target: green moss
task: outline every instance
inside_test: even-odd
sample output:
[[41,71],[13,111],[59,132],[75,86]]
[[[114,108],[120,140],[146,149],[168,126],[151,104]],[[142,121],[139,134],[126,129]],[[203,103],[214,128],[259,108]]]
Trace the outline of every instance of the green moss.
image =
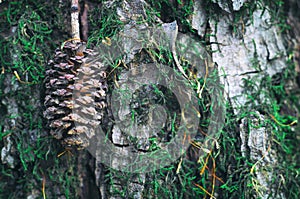
[[[14,168],[9,168],[8,164],[0,164],[1,179],[0,186],[0,198],[26,198],[33,190],[37,190],[37,196],[42,199],[42,180],[44,175],[47,179],[47,185],[53,188],[67,190],[72,188],[65,183],[69,178],[60,181],[54,178],[53,181],[49,180],[53,174],[51,170],[46,169],[51,161],[58,171],[62,168],[66,168],[62,158],[57,162],[53,161],[61,149],[53,142],[53,138],[49,137],[48,133],[44,128],[44,121],[41,113],[42,109],[40,102],[42,82],[47,61],[50,54],[52,56],[54,48],[66,38],[55,26],[59,24],[61,26],[65,26],[63,14],[61,11],[55,13],[59,7],[58,1],[51,2],[39,1],[7,1],[1,4],[0,23],[0,100],[1,119],[0,122],[0,148],[3,147],[8,135],[13,143],[10,153],[13,157],[15,161]],[[2,99],[6,101],[12,99],[16,102],[8,101],[8,103],[15,103],[18,108],[18,112],[10,114],[11,110],[4,109],[7,105],[2,105]],[[77,198],[74,187],[69,193],[69,198]],[[57,194],[52,192],[50,187],[46,187],[48,197]],[[14,126],[10,126],[13,119],[15,122]],[[77,184],[72,182],[70,186],[77,186]]]
[[190,18],[193,13],[193,9],[194,1],[190,0],[184,1],[178,1],[174,2],[167,0],[161,0],[157,1],[153,0],[148,0],[147,2],[149,3],[150,7],[146,9],[147,16],[149,19],[153,19],[153,23],[155,21],[153,16],[155,15],[159,17],[165,22],[170,22],[176,20],[180,25],[184,31],[184,32],[189,31],[193,32],[193,30],[190,23]]
[[113,7],[107,8],[104,6],[98,5],[100,6],[96,6],[90,11],[88,20],[89,22],[89,29],[91,34],[90,35],[88,39],[88,46],[92,46],[101,44],[103,39],[112,37],[118,33],[121,29],[123,24],[123,22],[119,20],[119,18],[116,13],[117,3],[113,3]]

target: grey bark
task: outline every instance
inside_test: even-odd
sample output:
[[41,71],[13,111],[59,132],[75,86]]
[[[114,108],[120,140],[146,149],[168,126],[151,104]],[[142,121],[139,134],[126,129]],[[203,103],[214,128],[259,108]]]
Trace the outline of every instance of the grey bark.
[[78,0],[72,0],[71,11],[71,26],[72,34],[72,38],[80,39],[79,20],[79,5]]
[[[257,81],[266,76],[272,76],[277,73],[282,71],[286,66],[285,62],[288,56],[284,45],[285,39],[276,26],[271,26],[266,22],[271,20],[271,14],[267,11],[262,14],[262,10],[256,10],[253,14],[253,21],[249,26],[245,26],[242,22],[238,24],[237,33],[230,32],[231,16],[223,17],[217,22],[210,20],[209,22],[215,36],[210,38],[211,42],[218,43],[212,45],[212,50],[217,52],[212,54],[213,61],[217,63],[220,71],[223,70],[226,76],[223,81],[227,98],[233,105],[235,114],[239,117],[240,111],[247,101],[244,88],[242,84],[242,78],[250,78],[254,75],[258,77]],[[271,148],[272,138],[272,132],[268,129],[264,127],[248,129],[246,120],[249,119],[253,121],[258,120],[254,118],[243,118],[240,127],[240,134],[242,143],[241,148],[242,155],[257,163],[255,170],[256,181],[251,183],[258,185],[254,188],[257,195],[261,198],[268,198],[271,193],[275,193],[272,180],[272,176],[277,174],[271,172],[269,168],[276,166],[277,162],[277,153]],[[218,1],[218,5],[226,12],[231,13],[240,9],[245,1],[232,1],[232,4],[227,1]],[[254,69],[252,60],[256,59],[258,63],[258,67]],[[255,110],[251,110],[257,113],[259,120],[264,120],[263,116]],[[283,193],[278,193],[274,198],[284,198]],[[266,96],[260,95],[262,101]]]

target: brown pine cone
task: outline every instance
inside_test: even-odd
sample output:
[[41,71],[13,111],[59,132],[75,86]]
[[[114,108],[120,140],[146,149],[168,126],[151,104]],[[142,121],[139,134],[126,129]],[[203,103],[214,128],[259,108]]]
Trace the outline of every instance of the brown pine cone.
[[107,85],[106,80],[106,73],[102,64],[98,62],[86,64],[87,57],[92,55],[93,51],[89,49],[85,49],[85,42],[78,42],[68,41],[63,45],[62,49],[56,49],[54,59],[49,61],[46,71],[46,77],[44,81],[46,91],[45,92],[44,107],[45,105],[44,118],[47,119],[47,125],[50,129],[50,134],[57,139],[61,140],[64,145],[69,146],[74,146],[80,149],[87,147],[89,145],[89,141],[95,134],[95,128],[101,124],[105,108],[107,107],[106,100]]

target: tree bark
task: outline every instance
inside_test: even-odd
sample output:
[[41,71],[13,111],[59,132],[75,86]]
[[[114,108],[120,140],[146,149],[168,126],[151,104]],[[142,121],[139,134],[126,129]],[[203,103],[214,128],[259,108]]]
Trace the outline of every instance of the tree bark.
[[[204,0],[194,1],[191,7],[192,11],[188,13],[190,1],[146,1],[142,0],[126,1],[105,1],[100,4],[92,0],[85,2],[84,23],[95,7],[99,16],[103,17],[102,12],[109,10],[112,16],[117,16],[118,26],[112,27],[100,18],[99,27],[101,33],[123,27],[125,36],[134,36],[135,31],[156,24],[164,24],[176,20],[179,25],[179,33],[187,37],[192,37],[205,44],[212,63],[217,70],[224,89],[223,95],[227,102],[225,127],[208,148],[202,150],[193,141],[185,154],[172,165],[150,173],[128,173],[112,169],[104,165],[100,157],[101,151],[96,151],[95,158],[86,150],[80,151],[63,149],[49,134],[41,115],[43,103],[40,99],[43,94],[42,83],[31,85],[28,70],[19,71],[18,64],[27,56],[37,56],[42,53],[35,51],[31,54],[23,53],[26,43],[16,39],[21,35],[28,40],[41,33],[31,27],[29,23],[25,26],[21,20],[16,20],[15,24],[11,23],[9,31],[0,25],[1,52],[0,79],[0,145],[1,151],[0,180],[0,198],[111,198],[196,198],[296,198],[299,193],[300,185],[297,168],[300,162],[297,156],[300,137],[297,133],[300,129],[296,125],[299,118],[300,54],[300,27],[299,2],[295,0],[284,1],[284,7],[277,6],[283,1],[276,3],[251,2],[246,0],[238,1],[216,0],[208,2]],[[80,38],[78,0],[71,3],[72,23],[63,25],[72,27],[72,38]],[[121,148],[128,144],[120,129],[112,126],[111,135],[112,142]],[[7,13],[8,19],[0,18],[1,22],[15,19],[9,11],[15,5],[5,1],[0,1],[4,6],[0,10]],[[46,41],[51,44],[63,42],[60,31],[54,30],[58,35]],[[123,61],[124,68],[134,66],[130,64],[137,52],[127,54],[128,59]],[[84,39],[87,39],[88,29],[91,37],[96,30],[82,23],[85,28]],[[59,1],[60,8],[71,6],[67,2]],[[50,24],[54,21],[50,17],[43,20]],[[290,24],[290,29],[282,31],[286,24]],[[109,44],[110,38],[103,38],[104,43]],[[132,149],[121,149],[125,155]],[[150,12],[161,9],[155,16]],[[42,61],[46,62],[48,57],[45,55]],[[199,157],[200,151],[206,155]],[[112,159],[118,164],[120,160]],[[184,57],[179,61],[184,62]]]

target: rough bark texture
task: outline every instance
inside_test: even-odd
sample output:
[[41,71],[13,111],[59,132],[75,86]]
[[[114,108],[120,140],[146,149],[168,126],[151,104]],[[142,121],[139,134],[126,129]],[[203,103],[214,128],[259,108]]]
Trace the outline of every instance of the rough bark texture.
[[[268,11],[263,13],[261,9],[253,12],[253,22],[249,25],[245,25],[243,19],[235,25],[237,29],[235,33],[230,28],[232,15],[228,15],[224,17],[216,24],[210,20],[210,24],[213,29],[215,36],[211,38],[211,42],[216,42],[217,44],[212,45],[212,49],[217,52],[212,55],[214,60],[227,76],[224,79],[226,93],[233,106],[235,114],[240,115],[248,100],[244,90],[243,79],[251,79],[254,75],[258,84],[260,84],[260,79],[266,76],[272,76],[285,68],[285,62],[287,55],[284,44],[284,39],[275,25],[270,27],[267,23],[270,19],[270,15]],[[261,187],[263,191],[259,191],[258,195],[262,198],[267,198],[270,194],[275,192],[272,181],[272,176],[274,173],[268,171],[267,167],[274,167],[277,163],[277,159],[274,151],[270,146],[272,142],[271,131],[264,127],[258,128],[252,128],[248,129],[248,125],[244,121],[250,118],[243,118],[240,127],[241,131],[240,134],[242,141],[241,151],[244,157],[248,157],[254,162],[259,162],[256,169],[257,182]],[[254,114],[257,114],[259,120],[264,120],[264,117],[259,112],[255,113],[256,109],[253,109]],[[279,193],[272,198],[285,198]],[[240,9],[234,6],[234,10],[237,11]],[[221,7],[230,13],[228,9]],[[266,96],[260,96],[262,99]],[[256,121],[258,127],[259,125],[258,121]],[[252,63],[254,59],[256,63]]]
[[[187,1],[164,0],[160,1],[145,0],[123,1],[78,1],[85,7],[81,24],[84,28],[82,34],[91,46],[96,46],[100,43],[109,44],[110,38],[124,26],[123,35],[134,36],[136,31],[150,25],[167,23],[177,20],[181,33],[192,37],[205,44],[213,62],[218,70],[225,91],[223,94],[227,101],[226,123],[221,135],[213,143],[209,149],[203,149],[207,155],[199,159],[200,147],[193,140],[185,156],[169,167],[148,173],[128,173],[114,170],[102,164],[100,156],[101,151],[96,151],[95,158],[86,150],[80,151],[65,149],[49,133],[42,116],[44,70],[43,66],[64,40],[80,37],[78,24],[71,24],[70,16],[78,21],[78,11],[71,8],[71,2],[59,1],[26,1],[27,7],[23,1],[20,5],[0,0],[0,62],[0,143],[1,153],[0,176],[0,198],[109,198],[113,199],[126,198],[257,198],[297,198],[300,189],[299,174],[299,126],[296,121],[299,120],[300,53],[300,6],[298,0],[289,0],[279,9],[281,3],[239,0]],[[105,130],[109,131],[112,142],[121,148],[128,144],[128,140],[116,126],[112,126],[107,120]],[[114,69],[121,75],[127,67],[134,67],[137,61],[136,56],[139,52],[128,53],[125,61]],[[143,62],[150,53],[147,48],[140,58]],[[147,142],[142,140],[140,149],[146,150]],[[125,156],[129,149],[121,149]],[[70,36],[71,29],[77,33]],[[284,29],[288,23],[291,29]],[[180,62],[183,63],[185,57],[181,57]],[[111,161],[118,163],[118,158]]]
[[78,0],[72,0],[71,9],[71,21],[72,33],[72,37],[75,38],[80,39],[79,21],[79,5]]

